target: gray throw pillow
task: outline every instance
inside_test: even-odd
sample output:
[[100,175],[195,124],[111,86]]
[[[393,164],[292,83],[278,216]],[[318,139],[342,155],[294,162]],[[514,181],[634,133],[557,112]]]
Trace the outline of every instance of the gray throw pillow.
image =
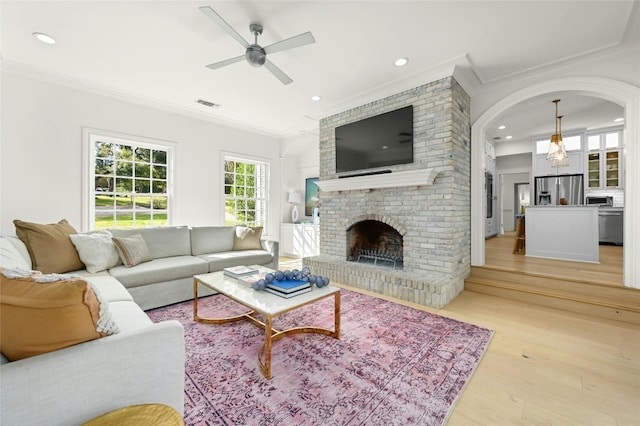
[[114,237],[113,242],[125,267],[130,267],[152,260],[149,249],[141,234],[135,234],[128,237],[122,237],[120,238]]

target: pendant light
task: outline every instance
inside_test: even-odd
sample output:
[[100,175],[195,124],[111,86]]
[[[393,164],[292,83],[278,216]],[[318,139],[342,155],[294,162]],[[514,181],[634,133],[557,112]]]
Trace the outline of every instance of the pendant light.
[[558,104],[561,99],[556,99],[551,102],[555,103],[556,110],[555,115],[555,132],[550,139],[549,151],[546,159],[552,161],[552,167],[560,167],[569,166],[567,153],[562,139],[561,130],[561,119],[564,117],[558,115]]

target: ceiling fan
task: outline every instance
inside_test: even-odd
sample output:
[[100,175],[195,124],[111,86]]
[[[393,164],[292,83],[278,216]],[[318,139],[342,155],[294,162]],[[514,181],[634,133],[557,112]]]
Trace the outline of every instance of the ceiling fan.
[[314,43],[316,42],[310,31],[278,42],[262,48],[257,42],[258,36],[262,34],[263,30],[262,25],[255,23],[249,25],[249,29],[255,38],[254,43],[250,44],[237,32],[219,15],[210,6],[205,6],[198,8],[208,17],[217,24],[243,46],[246,50],[244,55],[207,65],[209,69],[216,69],[241,61],[244,57],[249,64],[255,67],[260,67],[263,65],[276,77],[285,85],[294,81],[268,59],[266,55]]

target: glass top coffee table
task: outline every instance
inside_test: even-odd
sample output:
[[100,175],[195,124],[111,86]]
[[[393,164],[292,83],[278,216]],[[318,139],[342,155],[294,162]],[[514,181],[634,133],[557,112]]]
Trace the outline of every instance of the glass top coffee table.
[[[270,379],[272,375],[271,366],[272,343],[282,338],[293,334],[304,333],[316,333],[326,335],[336,339],[340,339],[340,288],[329,285],[321,288],[313,287],[312,291],[292,297],[288,299],[263,291],[257,291],[245,284],[220,272],[197,275],[194,276],[194,302],[193,306],[194,320],[206,324],[219,324],[246,319],[264,329],[265,333],[265,340],[258,353],[258,365],[265,378]],[[279,315],[332,296],[334,297],[334,330],[315,327],[299,327],[283,330],[277,330],[272,327],[273,319]],[[249,309],[249,312],[237,316],[222,318],[203,318],[198,315],[198,285],[202,285],[220,293]],[[269,269],[252,264],[253,268],[257,269],[262,273],[273,272]],[[255,314],[261,314],[265,318],[264,322],[257,318]]]

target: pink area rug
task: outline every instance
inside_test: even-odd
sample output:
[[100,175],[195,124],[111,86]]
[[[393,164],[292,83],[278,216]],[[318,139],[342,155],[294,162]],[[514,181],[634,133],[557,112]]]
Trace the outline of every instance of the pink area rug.
[[[247,321],[216,325],[205,325],[192,320],[192,301],[147,311],[154,322],[175,318],[184,325],[187,353],[185,387],[185,422],[191,425],[443,425],[487,348],[493,331],[347,290],[342,290],[341,340],[314,334],[293,335],[273,344],[272,380],[267,380],[261,375],[257,363],[257,353],[263,341],[263,330]],[[278,317],[273,326],[280,329],[295,326],[333,327],[333,297]],[[220,294],[203,298],[199,304],[199,315],[220,317],[242,312],[246,309]]]

